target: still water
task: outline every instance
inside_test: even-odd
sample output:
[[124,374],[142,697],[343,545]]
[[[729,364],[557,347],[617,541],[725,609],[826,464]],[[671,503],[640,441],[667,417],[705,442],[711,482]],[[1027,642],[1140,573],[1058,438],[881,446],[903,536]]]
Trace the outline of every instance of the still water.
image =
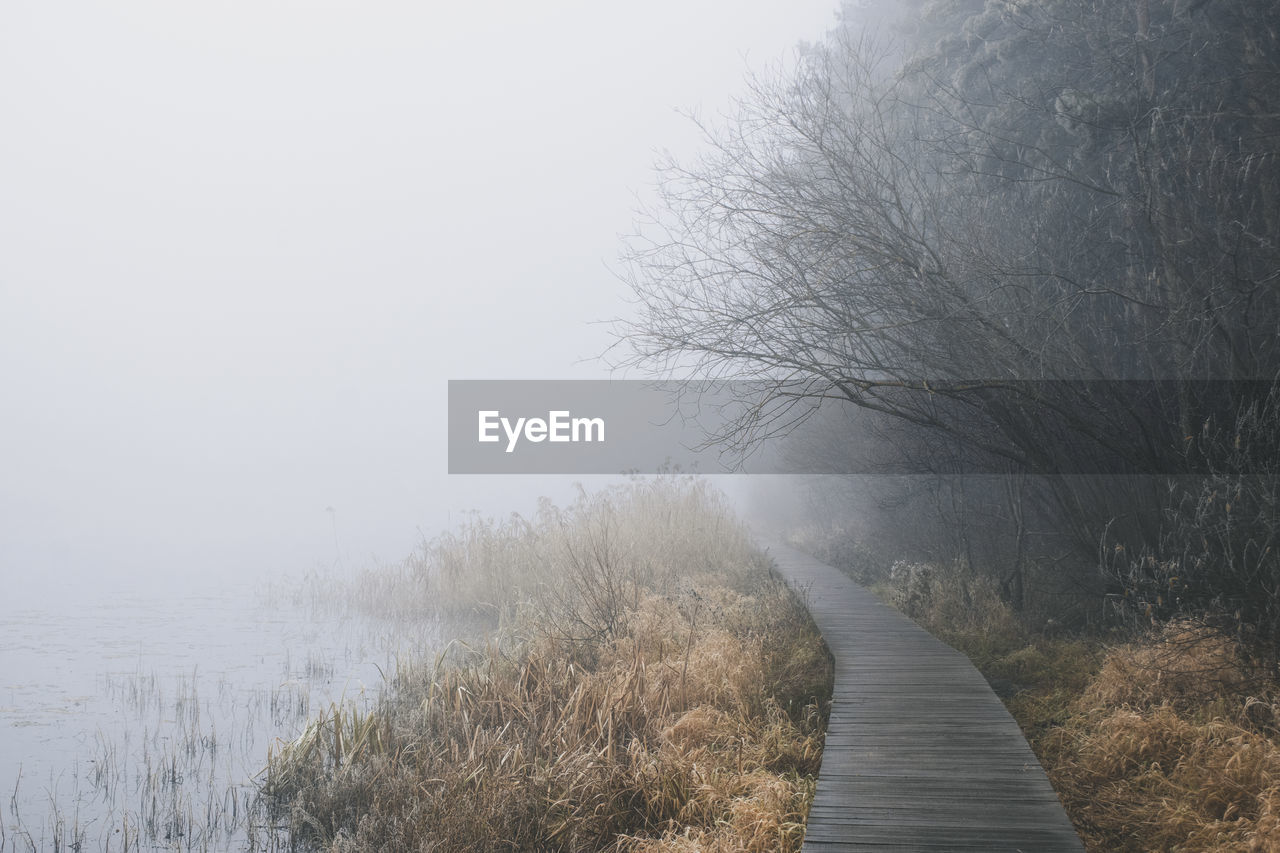
[[216,850],[271,849],[284,843],[255,795],[270,747],[277,739],[297,737],[310,717],[336,703],[368,707],[400,659],[415,658],[437,641],[435,626],[423,620],[383,619],[308,603],[284,586],[272,590],[243,583],[180,593],[148,589],[91,595],[0,600],[0,852],[34,850]]

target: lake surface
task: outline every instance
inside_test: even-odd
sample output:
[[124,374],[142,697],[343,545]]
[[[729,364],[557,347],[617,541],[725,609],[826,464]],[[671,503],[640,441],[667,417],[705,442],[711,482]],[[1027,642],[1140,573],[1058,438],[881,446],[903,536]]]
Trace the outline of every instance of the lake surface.
[[310,718],[337,702],[369,707],[399,659],[418,656],[439,641],[434,623],[384,619],[301,604],[295,596],[244,585],[220,587],[210,583],[201,591],[145,590],[77,596],[73,590],[43,602],[30,596],[0,603],[0,851],[100,849],[187,850],[272,849],[283,841],[256,800],[256,785],[274,740],[296,738]]

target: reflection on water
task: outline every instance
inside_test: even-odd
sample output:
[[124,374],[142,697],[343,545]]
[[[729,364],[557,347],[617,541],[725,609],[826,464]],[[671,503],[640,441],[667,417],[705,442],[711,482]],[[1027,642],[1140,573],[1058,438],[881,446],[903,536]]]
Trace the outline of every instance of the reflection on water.
[[81,604],[43,607],[0,605],[0,851],[75,849],[271,849],[282,844],[256,797],[255,779],[264,768],[268,747],[277,738],[292,738],[301,731],[308,716],[337,702],[367,706],[373,703],[385,672],[394,673],[397,658],[411,655],[437,640],[429,622],[374,619],[296,604],[286,596],[230,590],[180,596],[138,593],[102,597]]

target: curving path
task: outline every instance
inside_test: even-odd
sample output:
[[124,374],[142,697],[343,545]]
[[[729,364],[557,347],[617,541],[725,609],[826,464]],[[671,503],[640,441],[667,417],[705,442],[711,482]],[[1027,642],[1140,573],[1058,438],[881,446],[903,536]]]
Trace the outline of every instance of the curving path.
[[941,642],[836,569],[789,547],[769,542],[769,549],[786,581],[801,592],[835,659],[834,699],[816,794],[808,821],[804,851],[982,851],[986,853],[1082,853],[1083,846],[1016,722],[967,657]]

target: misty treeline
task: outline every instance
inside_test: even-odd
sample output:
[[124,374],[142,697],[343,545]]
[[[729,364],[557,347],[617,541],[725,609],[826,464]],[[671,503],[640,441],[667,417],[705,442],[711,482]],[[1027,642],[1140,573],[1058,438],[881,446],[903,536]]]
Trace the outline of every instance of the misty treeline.
[[731,117],[706,124],[708,153],[694,162],[664,164],[661,202],[628,246],[626,270],[639,312],[625,327],[626,361],[660,373],[763,380],[769,392],[719,438],[738,451],[786,433],[795,466],[889,475],[857,480],[857,494],[834,489],[823,500],[861,523],[863,534],[905,557],[920,554],[996,580],[1010,604],[1028,614],[1085,621],[1112,605],[1143,621],[1195,615],[1239,635],[1271,658],[1280,648],[1280,567],[1276,552],[1280,423],[1280,12],[1270,0],[915,0],[885,11],[849,2],[826,40],[803,49],[798,70],[755,81]]

